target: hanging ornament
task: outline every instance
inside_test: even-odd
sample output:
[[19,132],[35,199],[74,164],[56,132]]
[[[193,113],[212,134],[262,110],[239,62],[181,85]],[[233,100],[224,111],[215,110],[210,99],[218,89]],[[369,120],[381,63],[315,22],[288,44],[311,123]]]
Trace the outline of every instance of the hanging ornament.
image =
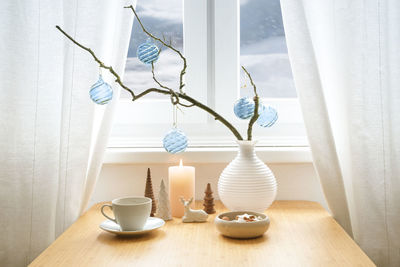
[[159,49],[155,44],[151,42],[150,37],[146,42],[139,45],[137,49],[137,56],[139,60],[143,63],[147,64],[151,64],[157,61],[157,60],[159,56]]
[[176,128],[173,128],[166,134],[163,140],[163,145],[166,151],[173,154],[184,152],[187,147],[187,138],[185,134],[180,130]]
[[174,105],[173,108],[173,128],[169,131],[168,131],[163,140],[163,145],[166,151],[173,154],[184,152],[188,145],[187,138],[184,132],[177,128],[177,116],[176,105]]
[[260,126],[265,127],[270,127],[276,122],[278,118],[278,114],[276,110],[270,106],[267,107],[261,104],[259,112],[259,117],[257,120],[257,122]]
[[106,104],[110,101],[111,101],[113,96],[113,92],[112,87],[108,84],[102,79],[102,75],[100,74],[97,82],[91,86],[89,94],[90,94],[91,100],[97,104],[102,105]]
[[241,119],[247,119],[253,116],[254,112],[254,109],[255,105],[254,100],[248,97],[243,97],[236,101],[234,105],[234,112],[237,117]]

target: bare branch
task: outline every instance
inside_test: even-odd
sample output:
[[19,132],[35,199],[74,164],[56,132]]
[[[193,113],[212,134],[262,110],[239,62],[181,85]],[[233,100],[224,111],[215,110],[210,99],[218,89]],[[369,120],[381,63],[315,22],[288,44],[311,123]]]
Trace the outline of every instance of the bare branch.
[[259,116],[258,110],[259,108],[259,97],[257,93],[256,86],[254,83],[250,74],[243,65],[242,68],[247,75],[249,79],[251,84],[253,87],[255,96],[254,97],[255,106],[254,107],[254,112],[252,117],[249,122],[248,126],[247,135],[247,140],[252,140],[252,128],[254,124],[257,120]]
[[258,96],[256,88],[256,85],[254,83],[250,74],[244,66],[241,66],[244,71],[248,77],[252,86],[253,86],[255,96]]
[[[176,100],[173,101],[173,104],[178,104],[182,106],[189,107],[196,106],[212,115],[216,120],[218,120],[228,128],[234,135],[238,140],[244,140],[240,134],[235,127],[219,114],[207,106],[189,96],[182,92],[178,93],[167,87],[163,89],[155,88],[150,88],[136,95],[135,95],[133,91],[124,84],[118,75],[111,66],[106,66],[95,54],[91,49],[84,46],[75,40],[57,25],[56,28],[70,40],[79,47],[85,50],[91,54],[94,60],[98,63],[100,67],[106,69],[116,78],[115,82],[116,82],[124,89],[130,93],[132,97],[132,101],[139,99],[150,93],[157,93],[166,95],[170,95],[172,98],[176,97]],[[192,104],[184,104],[179,102],[180,97],[181,98]],[[186,59],[182,56],[184,58],[185,66],[186,66]],[[184,71],[186,67],[183,70]]]
[[[207,106],[196,100],[186,94],[177,93],[179,97],[191,103],[192,103],[192,105],[204,110],[210,114],[217,120],[219,121],[227,127],[235,136],[238,140],[243,140],[242,136],[240,134],[235,127],[219,114]],[[167,95],[170,94],[170,91],[156,88],[150,88],[136,96],[136,99],[140,98],[152,92],[155,92]]]
[[90,48],[84,46],[76,41],[69,35],[64,31],[62,30],[60,26],[56,25],[56,28],[61,32],[76,45],[90,53],[94,59],[99,65],[102,68],[109,70],[116,78],[115,82],[117,82],[122,88],[126,90],[131,94],[133,100],[135,97],[135,95],[133,91],[123,84],[121,79],[119,75],[116,73],[112,67],[113,66],[106,66],[95,54]]
[[165,40],[165,36],[163,41],[162,39],[161,39],[148,32],[142,23],[133,6],[131,4],[130,6],[126,6],[123,8],[131,9],[134,14],[144,33],[146,33],[148,36],[164,45],[165,46],[176,52],[183,61],[183,67],[180,73],[180,81],[179,92],[184,94],[183,89],[185,85],[183,82],[183,76],[185,75],[187,66],[186,59],[180,51],[172,46],[171,43],[169,45]]
[[174,90],[170,88],[161,84],[157,79],[155,76],[154,67],[154,63],[151,63],[152,68],[151,72],[152,70],[152,75],[153,79],[160,87],[168,90],[172,91]]
[[161,82],[159,82],[155,76],[154,68],[154,64],[153,62],[151,63],[152,69],[152,76],[154,81],[162,88],[169,90],[171,94],[171,103],[174,105],[179,104],[179,98],[176,92],[172,89],[168,87],[161,84]]
[[184,104],[180,102],[178,104],[182,106],[187,107],[187,108],[195,106],[192,102],[192,104]]

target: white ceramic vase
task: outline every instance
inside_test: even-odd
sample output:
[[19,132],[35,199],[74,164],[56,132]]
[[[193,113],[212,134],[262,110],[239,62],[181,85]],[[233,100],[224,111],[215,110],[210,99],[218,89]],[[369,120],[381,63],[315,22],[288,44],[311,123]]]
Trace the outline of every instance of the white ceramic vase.
[[233,211],[251,211],[264,212],[272,203],[275,199],[277,192],[277,184],[274,175],[270,169],[256,156],[254,147],[256,142],[254,141],[237,141],[239,146],[239,151],[236,157],[223,171],[218,182],[218,191],[220,199],[227,208]]

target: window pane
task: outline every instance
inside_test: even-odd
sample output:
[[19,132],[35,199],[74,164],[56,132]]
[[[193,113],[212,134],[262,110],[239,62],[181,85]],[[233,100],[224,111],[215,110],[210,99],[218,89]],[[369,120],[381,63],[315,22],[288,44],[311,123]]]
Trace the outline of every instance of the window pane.
[[[261,97],[276,98],[291,98],[296,97],[296,93],[288,57],[284,31],[279,0],[241,0],[240,13],[240,57],[241,65],[245,66],[252,75],[252,77],[257,86],[258,93]],[[242,71],[240,96],[252,96],[252,88]],[[246,82],[246,87],[243,87]]]
[[[169,0],[167,5],[164,0],[138,0],[136,8],[137,12],[143,24],[149,32],[160,38],[164,35],[168,41],[171,39],[173,46],[182,51],[183,47],[183,0]],[[124,80],[125,84],[136,92],[141,92],[147,88],[158,87],[152,79],[151,66],[141,63],[136,56],[137,47],[149,38],[141,29],[139,23],[135,20],[133,24],[128,56],[125,71]],[[157,79],[162,83],[169,87],[176,88],[179,86],[179,75],[182,63],[179,57],[170,50],[163,47],[159,58],[155,65],[155,71]],[[166,98],[159,94],[149,94],[146,98]],[[123,90],[121,97],[130,97],[129,93]],[[160,43],[156,43],[160,48]]]

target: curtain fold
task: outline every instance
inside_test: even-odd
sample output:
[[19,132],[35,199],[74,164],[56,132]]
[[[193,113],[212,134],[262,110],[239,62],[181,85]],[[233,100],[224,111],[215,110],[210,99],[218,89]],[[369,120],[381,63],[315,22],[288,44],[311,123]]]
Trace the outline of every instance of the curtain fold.
[[400,143],[397,138],[400,133],[400,90],[398,90],[400,66],[400,53],[397,48],[400,38],[400,33],[397,27],[400,23],[400,2],[391,0],[352,1],[340,0],[321,1],[281,0],[282,10],[290,60],[305,122],[316,169],[319,175],[325,196],[333,215],[343,227],[378,266],[400,266],[400,165],[395,163],[400,161]]
[[19,1],[5,0],[0,2],[0,61],[0,104],[0,169],[0,226],[4,230],[0,240],[0,266],[26,266],[76,219],[86,206],[94,187],[100,169],[120,89],[106,73],[102,76],[114,88],[114,99],[108,106],[97,106],[91,102],[88,92],[90,87],[98,78],[99,69],[89,54],[74,45],[55,29],[55,25],[59,25],[67,32],[83,44],[92,48],[105,63],[111,65],[122,75],[128,48],[133,17],[131,12],[122,7],[132,2],[123,0],[111,1],[104,0],[96,1],[89,0],[55,1],[49,0]]

